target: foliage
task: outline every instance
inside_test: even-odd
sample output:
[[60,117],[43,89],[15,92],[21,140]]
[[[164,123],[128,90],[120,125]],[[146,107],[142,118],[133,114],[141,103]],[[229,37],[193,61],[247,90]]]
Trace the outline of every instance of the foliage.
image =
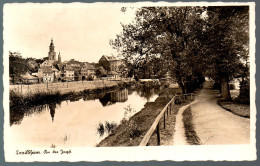
[[19,92],[18,92],[11,90],[10,91],[10,109],[14,109],[27,108],[31,106],[39,105],[48,103],[58,101],[62,99],[62,96],[60,92],[58,91],[40,91],[33,93],[28,93],[25,95]]
[[205,47],[203,51],[202,57],[207,65],[205,66],[207,74],[215,80],[221,83],[221,87],[222,97],[225,99],[231,99],[228,86],[229,80],[230,80],[239,75],[245,77],[249,73],[245,72],[248,67],[249,35],[249,8],[244,6],[236,6],[238,7],[230,6],[220,7],[207,7],[207,13],[208,17],[206,20],[205,32],[201,36],[201,41],[204,41]]
[[105,124],[104,126],[104,124],[100,122],[98,125],[97,130],[99,135],[102,136],[105,134],[103,133],[108,133],[108,134],[112,132],[113,132],[113,131],[117,126],[118,125],[114,122],[110,122],[106,121]]
[[245,104],[250,104],[250,81],[251,80],[247,79],[240,82],[240,91],[239,95],[236,100],[237,101],[240,103]]
[[87,80],[89,81],[93,81],[94,79],[92,75],[88,75]]
[[110,42],[117,50],[121,52],[125,59],[135,67],[140,78],[147,78],[154,76],[160,77],[170,70],[177,79],[178,83],[184,88],[186,77],[190,79],[195,79],[197,73],[200,73],[199,62],[196,66],[194,63],[195,59],[193,57],[197,56],[200,47],[195,39],[196,34],[192,30],[194,26],[201,29],[201,24],[197,23],[203,10],[201,8],[189,7],[144,7],[137,10],[135,21],[131,24],[123,25],[123,33],[117,36],[115,40]]
[[[139,78],[150,78],[155,75],[159,77],[166,72],[170,71],[177,81],[184,93],[186,93],[194,90],[194,87],[200,87],[204,80],[204,76],[209,76],[217,82],[221,82],[221,87],[222,97],[226,98],[230,98],[228,83],[230,79],[242,74],[245,78],[248,73],[248,43],[249,39],[248,20],[248,6],[222,6],[220,7],[214,6],[208,7],[144,7],[136,9],[136,16],[132,23],[128,24],[122,24],[123,30],[121,34],[117,35],[116,39],[110,41],[110,44],[121,53],[128,63],[130,63],[135,70]],[[125,12],[128,8],[125,8],[121,11]]]
[[105,132],[105,128],[103,124],[103,123],[100,122],[97,128],[97,130],[100,136],[103,136]]
[[22,58],[21,53],[17,52],[11,52],[10,50],[9,55],[9,73],[12,78],[13,78],[13,82],[15,79],[19,79],[21,75],[26,73],[27,71],[28,73],[29,67],[25,59]]
[[97,77],[106,77],[107,75],[107,71],[101,66],[97,68],[95,72]]

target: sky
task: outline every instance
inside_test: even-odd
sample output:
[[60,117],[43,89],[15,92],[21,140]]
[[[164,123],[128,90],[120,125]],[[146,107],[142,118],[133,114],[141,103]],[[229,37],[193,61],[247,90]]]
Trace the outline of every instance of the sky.
[[22,4],[6,4],[4,7],[4,51],[6,55],[10,51],[19,51],[23,57],[42,58],[48,56],[49,47],[52,37],[55,47],[56,59],[60,50],[60,52],[62,61],[73,59],[81,61],[94,62],[98,62],[102,55],[113,55],[117,56],[118,54],[109,44],[109,39],[115,39],[116,35],[123,31],[120,23],[130,23],[134,18],[134,10],[129,10],[125,13],[121,12],[121,7],[117,5],[112,6],[106,5],[96,5],[75,3],[69,4],[52,4],[39,4],[26,3]]

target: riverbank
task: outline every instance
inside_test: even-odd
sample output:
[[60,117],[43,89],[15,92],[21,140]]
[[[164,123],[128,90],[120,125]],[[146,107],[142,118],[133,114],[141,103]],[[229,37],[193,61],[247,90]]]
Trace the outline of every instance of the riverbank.
[[[88,81],[86,82],[78,83],[80,82],[61,83],[53,83],[51,86],[50,84],[47,90],[44,85],[43,87],[41,84],[29,85],[32,86],[28,88],[26,93],[25,90],[21,92],[17,90],[13,89],[10,88],[10,110],[23,109],[30,107],[57,102],[70,99],[74,100],[73,99],[91,94],[106,92],[117,89],[123,88],[129,86],[130,86],[135,83],[133,82],[113,81]],[[27,86],[26,84],[25,87]]]
[[[121,146],[138,146],[158,115],[165,106],[171,99],[174,95],[179,94],[181,93],[181,89],[173,88],[167,88],[163,90],[162,91],[159,96],[154,102],[150,102],[146,103],[145,107],[139,112],[131,117],[128,121],[122,121],[122,123],[111,133],[103,140],[96,146],[100,147]],[[150,142],[149,140],[148,145],[156,145],[155,141],[152,136]]]

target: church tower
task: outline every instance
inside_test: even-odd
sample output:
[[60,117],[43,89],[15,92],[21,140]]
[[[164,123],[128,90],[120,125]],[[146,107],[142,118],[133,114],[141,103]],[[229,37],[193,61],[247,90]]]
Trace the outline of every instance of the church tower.
[[59,51],[58,58],[58,62],[61,63],[61,56]]
[[48,59],[50,60],[54,60],[55,62],[56,58],[56,54],[54,45],[53,40],[52,38],[51,40],[51,44],[50,42],[49,50]]

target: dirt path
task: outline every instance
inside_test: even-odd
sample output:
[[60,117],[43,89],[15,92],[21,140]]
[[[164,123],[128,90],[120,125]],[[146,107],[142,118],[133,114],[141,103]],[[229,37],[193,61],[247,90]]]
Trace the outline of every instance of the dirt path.
[[197,135],[200,139],[201,144],[207,145],[226,144],[246,144],[250,143],[250,119],[240,117],[231,113],[220,107],[217,103],[217,99],[218,95],[216,91],[212,90],[213,82],[205,82],[203,88],[195,98],[195,104],[191,105],[191,111],[193,118],[193,123],[195,127],[195,131]]
[[176,123],[174,133],[172,144],[173,145],[188,145],[187,141],[186,141],[184,125],[183,120],[183,114],[184,110],[188,108],[189,106],[195,102],[194,100],[193,102],[180,108],[176,117]]

